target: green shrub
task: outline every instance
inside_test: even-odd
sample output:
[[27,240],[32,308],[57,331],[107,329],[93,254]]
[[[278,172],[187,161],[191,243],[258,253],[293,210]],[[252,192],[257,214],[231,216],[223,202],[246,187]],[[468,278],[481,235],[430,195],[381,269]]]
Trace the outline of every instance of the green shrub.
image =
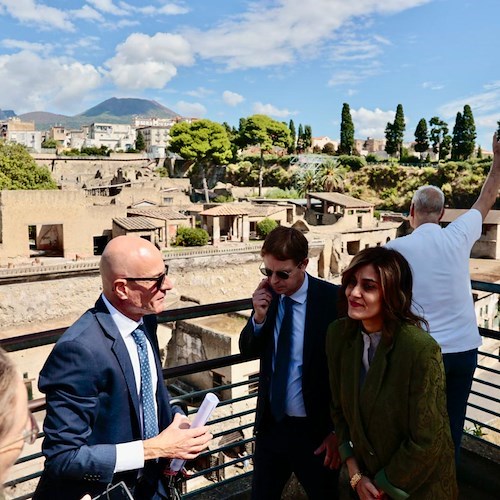
[[278,226],[277,222],[274,220],[267,218],[264,219],[257,223],[257,232],[260,237],[264,238],[274,229]]
[[217,195],[213,200],[213,202],[218,203],[226,203],[233,202],[234,200],[233,196],[229,195]]
[[208,233],[204,229],[198,228],[193,228],[180,226],[177,230],[175,241],[175,245],[180,246],[202,246],[207,244],[209,237]]
[[338,161],[340,165],[345,167],[349,167],[351,171],[356,171],[360,169],[366,165],[366,160],[362,157],[356,156],[342,155],[338,157]]

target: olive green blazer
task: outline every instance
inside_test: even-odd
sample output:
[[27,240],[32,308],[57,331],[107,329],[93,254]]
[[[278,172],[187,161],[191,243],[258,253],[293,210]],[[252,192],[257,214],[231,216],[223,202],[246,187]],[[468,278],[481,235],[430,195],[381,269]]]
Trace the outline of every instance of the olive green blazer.
[[354,454],[362,471],[366,474],[393,499],[456,499],[458,494],[455,473],[454,455],[446,407],[444,370],[439,346],[429,334],[418,328],[410,325],[401,325],[390,346],[381,340],[365,379],[361,383],[363,343],[360,327],[346,318],[331,323],[328,330],[326,345],[332,395],[332,416],[339,439],[342,460]]

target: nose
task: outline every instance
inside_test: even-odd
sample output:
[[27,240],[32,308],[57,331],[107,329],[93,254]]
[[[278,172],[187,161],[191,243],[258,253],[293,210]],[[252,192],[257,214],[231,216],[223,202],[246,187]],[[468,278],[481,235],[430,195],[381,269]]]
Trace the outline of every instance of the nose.
[[361,296],[361,292],[359,284],[355,284],[357,285],[352,286],[350,291],[350,295],[352,295],[356,297],[360,297]]
[[171,290],[173,288],[173,284],[168,275],[165,275],[161,286],[160,289],[160,290],[165,291]]

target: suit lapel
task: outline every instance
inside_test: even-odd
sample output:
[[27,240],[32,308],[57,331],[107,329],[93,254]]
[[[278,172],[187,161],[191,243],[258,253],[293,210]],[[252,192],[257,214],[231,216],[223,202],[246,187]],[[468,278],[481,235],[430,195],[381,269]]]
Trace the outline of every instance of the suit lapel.
[[312,354],[316,348],[316,338],[315,333],[317,329],[316,315],[318,314],[317,305],[317,298],[316,300],[317,291],[316,284],[312,278],[308,275],[308,284],[305,321],[303,345],[303,373],[308,373],[309,368],[312,358]]
[[103,330],[104,334],[112,341],[111,350],[115,356],[124,376],[135,412],[138,422],[140,422],[139,404],[139,400],[136,386],[136,382],[129,354],[124,342],[102,299],[99,299],[96,305],[96,317]]

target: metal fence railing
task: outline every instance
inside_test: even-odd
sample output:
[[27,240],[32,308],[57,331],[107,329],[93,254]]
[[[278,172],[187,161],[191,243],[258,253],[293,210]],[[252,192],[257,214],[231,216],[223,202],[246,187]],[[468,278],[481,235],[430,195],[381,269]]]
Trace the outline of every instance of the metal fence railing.
[[[245,377],[239,380],[231,379],[231,383],[201,390],[189,391],[175,398],[189,406],[189,413],[193,413],[206,392],[215,390],[221,397],[221,402],[214,413],[209,424],[214,435],[213,445],[193,463],[193,469],[184,485],[183,498],[202,497],[203,493],[248,476],[252,473],[251,462],[253,450],[252,431],[257,391],[254,377]],[[471,394],[474,398],[469,404],[466,428],[468,432],[499,450],[500,434],[500,417],[498,410],[500,399],[500,356],[497,348],[496,352],[479,351],[482,361],[478,367]],[[221,314],[233,313],[251,308],[251,298],[233,301],[188,307],[165,312],[158,317],[160,324]],[[166,384],[190,375],[226,368],[230,369],[252,360],[237,354],[217,358],[165,369],[163,373]],[[40,451],[35,451],[24,456],[16,463],[20,466],[31,464],[33,470],[21,473],[6,483],[7,488],[15,487],[20,490],[16,500],[30,499],[43,465],[43,458]],[[52,344],[61,336],[65,329],[57,329],[13,338],[0,340],[0,346],[10,352]],[[500,294],[500,285],[472,281],[473,290]],[[30,402],[30,409],[42,420],[45,407],[44,397]],[[480,328],[481,335],[490,342],[500,341],[499,331]],[[38,450],[44,433],[40,433],[37,442]]]

